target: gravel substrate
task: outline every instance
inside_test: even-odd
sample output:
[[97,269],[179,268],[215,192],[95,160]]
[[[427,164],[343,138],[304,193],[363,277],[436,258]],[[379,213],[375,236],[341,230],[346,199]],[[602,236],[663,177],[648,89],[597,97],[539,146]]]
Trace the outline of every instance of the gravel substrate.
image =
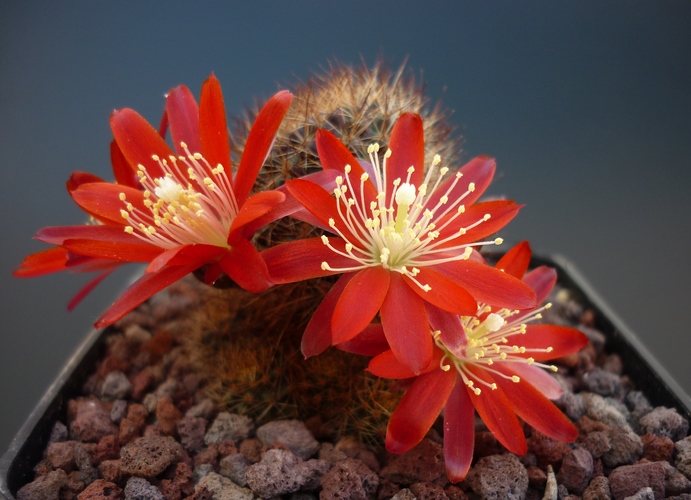
[[313,499],[455,499],[474,498],[501,499],[606,499],[691,498],[691,437],[687,437],[690,424],[674,409],[651,406],[643,393],[633,389],[618,355],[604,353],[604,336],[593,327],[592,313],[571,301],[563,290],[550,313],[549,322],[568,323],[578,320],[592,342],[579,353],[559,360],[561,380],[567,391],[557,403],[576,424],[580,432],[576,443],[559,443],[525,426],[529,452],[521,458],[507,452],[478,420],[476,427],[474,464],[465,481],[452,486],[445,475],[440,427],[434,427],[420,445],[401,456],[372,451],[346,437],[334,441],[320,432],[318,419],[273,421],[257,427],[252,419],[218,409],[204,391],[204,382],[182,347],[179,315],[200,299],[197,286],[184,280],[118,322],[107,340],[107,351],[84,386],[82,396],[69,402],[65,420],[56,422],[42,461],[35,466],[35,479],[18,490],[18,500],[58,499],[205,500],[268,498]]

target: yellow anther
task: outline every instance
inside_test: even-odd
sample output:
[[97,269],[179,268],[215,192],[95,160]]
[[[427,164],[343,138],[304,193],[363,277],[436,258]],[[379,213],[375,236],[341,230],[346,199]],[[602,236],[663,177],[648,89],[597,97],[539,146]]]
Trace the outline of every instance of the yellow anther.
[[330,267],[326,261],[325,261],[321,263],[321,269],[327,271],[325,270],[329,270],[329,266]]
[[432,164],[436,166],[437,165],[441,162],[441,158],[439,154],[435,154],[433,158],[433,160]]
[[514,375],[511,378],[511,380],[515,383],[516,383],[520,382],[520,378],[518,376]]
[[553,372],[557,372],[558,371],[558,367],[554,365],[552,365],[548,368]]
[[126,200],[126,196],[125,193],[120,193],[119,195],[119,199],[122,201],[125,201]]
[[126,210],[122,209],[121,208],[120,213],[121,217],[125,219],[127,219],[129,218],[129,214]]
[[321,242],[322,240],[323,244],[328,245],[329,243],[328,237],[327,237],[324,235],[321,236]]

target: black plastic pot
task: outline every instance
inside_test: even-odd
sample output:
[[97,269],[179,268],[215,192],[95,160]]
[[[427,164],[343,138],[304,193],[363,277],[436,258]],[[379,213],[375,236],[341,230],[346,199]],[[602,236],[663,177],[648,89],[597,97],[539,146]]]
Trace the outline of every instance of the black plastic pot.
[[[18,490],[33,479],[33,468],[41,460],[53,426],[57,420],[65,421],[67,401],[79,395],[84,382],[93,370],[105,347],[105,339],[110,332],[106,330],[92,330],[42,398],[12,442],[9,449],[0,459],[0,495],[7,500],[13,500]],[[607,352],[615,352],[621,356],[625,372],[634,383],[637,389],[642,390],[653,406],[664,406],[676,409],[682,416],[691,421],[691,399],[634,334],[612,311],[568,260],[560,256],[556,256],[551,259],[533,258],[533,265],[548,265],[557,268],[560,285],[578,296],[578,301],[595,312],[595,327],[607,336],[606,347]]]

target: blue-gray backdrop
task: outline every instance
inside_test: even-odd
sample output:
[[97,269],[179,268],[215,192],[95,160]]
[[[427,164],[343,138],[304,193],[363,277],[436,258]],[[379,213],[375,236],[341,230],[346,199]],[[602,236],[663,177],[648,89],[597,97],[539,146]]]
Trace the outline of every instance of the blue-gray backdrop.
[[98,316],[114,298],[133,271],[123,271],[69,315],[64,304],[86,277],[63,275],[23,281],[10,275],[25,254],[44,247],[30,238],[42,226],[78,223],[85,219],[66,194],[63,184],[72,170],[81,169],[109,177],[108,116],[113,108],[132,107],[154,122],[160,115],[165,90],[184,82],[197,94],[202,82],[213,70],[223,84],[228,112],[237,114],[256,97],[267,98],[284,83],[305,77],[333,57],[345,62],[374,61],[381,55],[397,66],[407,57],[410,69],[423,72],[429,95],[454,110],[453,121],[465,136],[465,158],[484,153],[497,157],[500,176],[493,189],[527,205],[503,234],[509,243],[529,238],[538,253],[562,253],[572,260],[686,389],[691,391],[691,318],[688,250],[691,236],[691,3],[679,1],[552,1],[424,2],[403,0],[334,2],[138,2],[64,2],[4,1],[0,25],[0,140],[2,183],[0,340],[0,453],[6,446],[41,395]]

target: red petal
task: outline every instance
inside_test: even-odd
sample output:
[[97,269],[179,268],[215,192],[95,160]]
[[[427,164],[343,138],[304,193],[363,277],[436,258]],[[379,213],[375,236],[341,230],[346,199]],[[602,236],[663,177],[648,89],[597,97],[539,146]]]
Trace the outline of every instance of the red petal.
[[444,456],[447,475],[452,483],[460,482],[467,474],[471,464],[473,456],[475,431],[474,424],[474,408],[462,379],[458,377],[444,409]]
[[140,278],[126,290],[123,294],[95,323],[95,328],[103,328],[113,323],[161,290],[193,271],[195,268],[188,266],[180,266],[178,267],[168,267],[157,273],[146,274]]
[[293,95],[287,91],[281,91],[274,95],[264,106],[260,111],[247,138],[238,170],[234,180],[234,191],[239,205],[243,204],[250,192],[255,182],[257,175],[268,155],[279,127],[292,101]]
[[106,182],[96,175],[85,172],[80,171],[76,171],[71,174],[70,178],[65,185],[69,193],[73,191],[83,184],[86,184],[96,182]]
[[[559,441],[574,442],[578,435],[578,430],[568,418],[558,408],[533,386],[523,380],[516,383],[498,376],[494,380],[501,389],[517,414],[527,423],[542,433]],[[499,370],[510,376],[514,375],[508,367],[499,367]]]
[[330,220],[335,221],[335,228],[339,230],[350,243],[357,243],[357,239],[345,225],[343,220],[338,210],[338,202],[334,197],[319,186],[311,182],[297,179],[292,181],[287,182],[286,186],[291,195],[319,220],[323,227],[327,228],[330,232],[334,233],[337,231],[330,227]]
[[380,309],[389,288],[390,278],[391,273],[380,266],[366,268],[356,273],[345,288],[336,305],[332,319],[333,345],[349,340],[362,331],[372,320]]
[[61,247],[55,247],[28,255],[12,273],[17,277],[33,277],[63,271],[67,269],[66,265],[67,261],[67,251]]
[[442,196],[446,194],[450,200],[454,200],[466,192],[471,181],[475,184],[475,190],[469,193],[463,200],[463,204],[468,208],[477,201],[489,185],[495,172],[496,166],[495,160],[487,156],[478,156],[470,161],[459,170],[463,177],[458,181],[453,190],[447,193],[454,180],[455,176],[451,175],[444,181],[437,188],[430,196],[426,205],[428,207],[434,207],[439,201]]
[[[147,214],[151,213],[149,209],[145,207],[143,203],[144,199],[142,191],[126,186],[109,183],[90,183],[81,185],[75,190],[71,192],[72,197],[76,203],[86,211],[100,218],[122,226],[126,225],[127,221],[122,217],[121,212],[125,207],[127,202],[131,203],[141,212],[141,216],[146,218],[149,222],[149,224],[153,224],[153,219]],[[126,194],[126,202],[123,202],[120,198],[121,193]]]
[[201,147],[199,125],[199,110],[195,98],[189,89],[185,86],[181,85],[170,90],[166,99],[166,112],[169,122],[172,143],[178,155],[187,157],[188,153],[180,146],[183,141],[186,144],[190,153],[201,153]]
[[225,273],[242,288],[253,293],[260,293],[274,284],[270,278],[266,264],[261,256],[254,246],[247,240],[238,240],[233,245],[232,249],[225,254],[219,263]]
[[459,315],[450,313],[438,308],[431,304],[425,304],[425,306],[430,324],[433,330],[440,332],[440,337],[444,345],[453,353],[460,357],[465,357],[464,350],[468,343],[465,331],[461,323]]
[[507,369],[520,377],[522,381],[526,381],[550,400],[556,400],[565,392],[558,382],[543,368],[525,363],[513,362],[507,365]]
[[334,346],[343,351],[366,356],[376,356],[390,349],[381,324],[370,324],[357,335],[348,341],[336,344]]
[[104,272],[103,272],[91,280],[82,288],[72,298],[68,303],[67,308],[68,311],[73,311],[90,292],[107,277],[110,275],[115,268],[114,267]]
[[446,311],[460,315],[475,315],[477,311],[477,302],[467,290],[457,283],[430,268],[421,268],[419,273],[415,278],[424,285],[428,285],[432,288],[428,291],[423,290],[409,278],[406,276],[405,280],[412,290],[416,293],[426,302],[428,302]]
[[[509,200],[499,200],[470,205],[463,214],[457,216],[450,224],[440,231],[442,237],[451,235],[464,229],[465,233],[445,243],[440,247],[454,246],[476,242],[499,231],[515,217],[523,206]],[[457,212],[453,211],[451,215],[446,216],[435,222],[439,228]],[[467,229],[478,221],[482,221],[477,226]],[[485,221],[484,217],[489,214],[490,218]]]
[[531,357],[539,361],[554,359],[576,352],[585,346],[589,339],[581,332],[573,328],[548,324],[534,324],[527,326],[526,334],[520,336],[519,343],[527,349],[545,349],[552,346],[551,352],[527,352],[520,355],[524,357]]
[[557,281],[557,273],[555,269],[545,266],[539,266],[523,276],[523,281],[536,291],[536,303],[541,304],[545,301]]
[[88,225],[81,225],[79,226],[63,226],[47,227],[40,230],[37,234],[35,238],[44,242],[59,245],[70,239],[100,240],[105,241],[135,244],[145,244],[138,238],[125,232],[122,226]]
[[350,280],[354,275],[354,273],[348,273],[340,277],[325,296],[310,320],[302,337],[301,348],[303,355],[307,358],[321,353],[332,345],[331,322],[333,312],[343,290]]
[[[338,274],[338,271],[326,271],[321,268],[321,263],[327,261],[333,268],[347,267],[352,265],[353,261],[348,258],[338,255],[325,246],[320,238],[310,238],[303,240],[293,241],[269,248],[261,253],[267,265],[273,282],[277,284],[289,283],[319,277]],[[338,249],[343,250],[344,246],[343,240],[339,238],[329,238],[331,245]]]
[[499,308],[518,309],[525,309],[535,307],[535,293],[532,288],[521,281],[488,265],[469,260],[450,262],[433,266],[436,270],[450,279],[457,282],[471,293],[477,301]]
[[140,189],[141,187],[140,183],[136,174],[136,170],[128,163],[117,142],[113,140],[110,144],[110,155],[112,168],[116,182],[121,185],[128,186],[133,188]]
[[[163,177],[164,173],[158,163],[152,159],[152,155],[157,155],[162,159],[168,159],[173,153],[160,135],[146,120],[133,110],[126,108],[115,112],[111,115],[110,124],[116,141],[128,163],[133,166],[143,165],[147,169],[149,176],[154,178]],[[186,174],[183,178],[187,179]]]
[[187,245],[181,245],[172,249],[165,251],[152,260],[146,271],[148,273],[158,272],[163,268],[169,266],[179,266],[184,265],[189,266],[197,264],[197,268],[218,259],[227,252],[227,249],[211,245],[197,244],[191,244]]
[[425,155],[424,150],[424,135],[422,119],[415,113],[403,113],[394,125],[389,142],[389,148],[391,152],[391,157],[387,159],[386,168],[386,173],[389,191],[393,188],[393,181],[400,178],[401,182],[405,182],[408,175],[407,170],[411,165],[415,169],[411,176],[411,183],[418,188],[423,180]]
[[435,370],[417,378],[405,395],[392,415],[387,428],[386,441],[386,447],[389,452],[396,453],[403,453],[414,447],[424,438],[446,403],[456,381],[456,373],[452,371]]
[[[360,184],[359,180],[361,176],[365,172],[359,162],[341,141],[336,138],[332,133],[321,129],[316,132],[315,140],[318,153],[323,170],[333,170],[345,175],[345,165],[351,165],[351,171],[348,175],[354,181],[353,186],[354,195],[358,200],[360,196]],[[364,183],[365,194],[365,200],[368,205],[370,201],[374,200],[377,194],[376,189],[370,180]]]
[[[417,374],[408,366],[399,361],[394,354],[392,350],[385,350],[371,359],[367,369],[371,373],[381,378],[394,379],[406,379],[416,377]],[[437,355],[424,372],[424,374],[439,367],[438,361],[441,359],[441,355]],[[435,354],[442,352],[439,350],[435,350]]]
[[381,307],[381,320],[389,345],[396,356],[402,363],[406,364],[416,373],[422,372],[429,364],[432,358],[433,343],[423,300],[405,284],[402,277],[399,273],[391,272],[389,290]]
[[495,266],[498,269],[502,270],[508,274],[521,280],[528,268],[531,258],[532,252],[528,241],[523,241],[512,248],[499,260]]
[[[329,228],[312,216],[288,191],[286,184],[276,189],[276,191],[283,193],[286,197],[284,201],[277,205],[263,216],[248,224],[245,230],[247,233],[252,234],[258,229],[276,220],[289,215],[304,221],[306,219],[298,213],[301,212],[312,217],[314,225],[328,230]],[[338,173],[332,170],[318,172],[299,178],[302,180],[308,180],[324,188],[327,192],[334,189],[335,184],[335,179]]]
[[243,237],[246,239],[250,237],[251,233],[245,234],[246,225],[254,221],[265,214],[278,204],[285,200],[285,195],[277,191],[265,191],[257,193],[249,198],[242,206],[238,214],[232,223],[227,240],[231,246],[238,239]]
[[144,243],[125,243],[114,241],[103,241],[87,239],[67,239],[63,244],[64,248],[75,253],[86,256],[128,262],[150,262],[164,251],[161,248]]
[[231,173],[230,147],[224,101],[220,83],[213,74],[205,82],[202,87],[199,112],[201,143],[202,153],[211,166],[216,167],[219,163],[225,168],[226,172]]
[[[513,453],[523,456],[527,450],[526,440],[521,426],[509,401],[501,388],[493,389],[476,382],[475,386],[481,389],[481,395],[475,395],[470,387],[466,387],[472,403],[483,421],[500,443]],[[491,384],[496,381],[484,370],[471,365],[465,367],[477,378]]]

